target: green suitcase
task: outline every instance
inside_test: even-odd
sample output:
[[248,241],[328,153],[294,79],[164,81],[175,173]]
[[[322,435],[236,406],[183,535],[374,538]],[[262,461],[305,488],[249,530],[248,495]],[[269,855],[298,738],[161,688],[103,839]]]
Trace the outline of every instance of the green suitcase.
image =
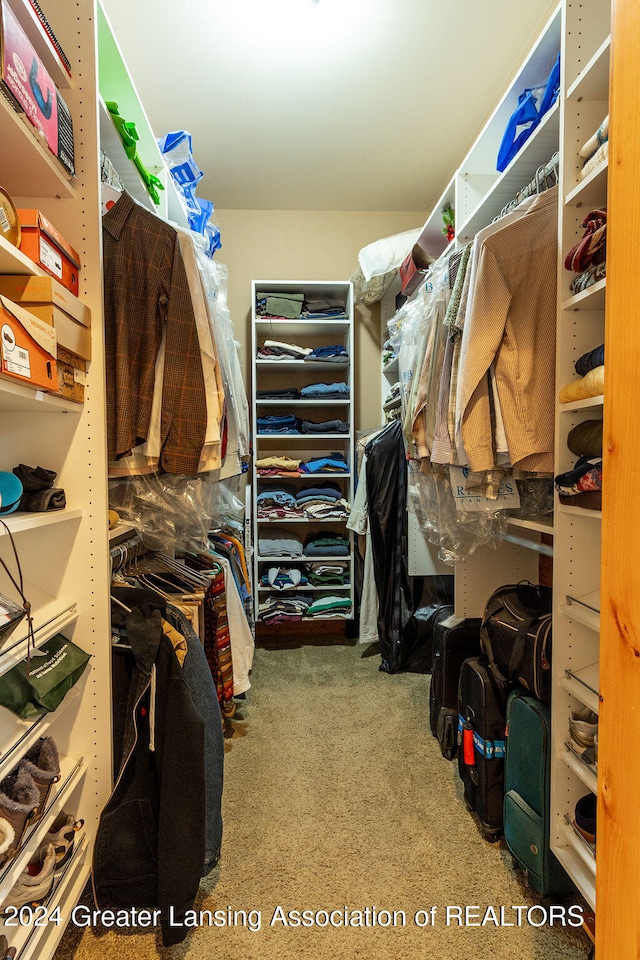
[[550,711],[548,706],[522,689],[516,689],[508,696],[506,716],[505,790],[504,807],[504,836],[509,850],[525,874],[530,885],[542,897],[573,892],[574,888],[568,876],[550,848]]

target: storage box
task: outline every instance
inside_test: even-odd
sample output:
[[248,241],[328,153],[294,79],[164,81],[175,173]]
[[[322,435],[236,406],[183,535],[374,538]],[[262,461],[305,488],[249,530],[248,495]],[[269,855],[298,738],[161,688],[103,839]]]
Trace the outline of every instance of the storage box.
[[72,120],[70,111],[6,0],[0,0],[1,83],[4,90],[17,111],[23,114],[70,177],[74,175],[74,145]]
[[19,209],[18,212],[21,228],[20,250],[73,293],[77,297],[79,285],[78,278],[80,267],[80,256],[75,250],[38,209]]
[[28,309],[28,304],[46,304],[50,303],[58,307],[78,322],[87,328],[91,326],[91,314],[89,308],[66,288],[52,277],[16,275],[2,275],[0,279],[0,294],[15,302],[19,303]]
[[0,352],[2,363],[2,375],[6,376],[48,391],[55,390],[58,383],[56,365],[56,336],[54,328],[6,298],[0,296]]
[[84,403],[84,391],[86,379],[87,365],[84,359],[64,349],[58,348],[57,363],[58,389],[53,392],[57,395],[69,400],[79,403]]
[[90,311],[86,306],[53,278],[44,277],[15,276],[0,276],[0,294],[21,305],[31,313],[55,327],[58,350],[63,348],[86,360],[91,360],[91,346]]

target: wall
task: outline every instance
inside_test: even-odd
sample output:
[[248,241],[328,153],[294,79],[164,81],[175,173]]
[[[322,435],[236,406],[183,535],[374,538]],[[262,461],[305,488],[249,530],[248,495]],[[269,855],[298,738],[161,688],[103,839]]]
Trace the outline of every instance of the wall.
[[[358,252],[364,246],[380,238],[423,226],[425,213],[281,211],[216,210],[215,217],[220,228],[223,246],[215,257],[229,267],[229,304],[237,338],[241,343],[241,358],[248,392],[251,384],[251,360],[249,353],[251,338],[251,279],[348,280],[356,269]],[[381,349],[379,308],[377,304],[372,307],[357,307],[355,322],[356,378],[355,415],[357,429],[380,425],[380,355]]]

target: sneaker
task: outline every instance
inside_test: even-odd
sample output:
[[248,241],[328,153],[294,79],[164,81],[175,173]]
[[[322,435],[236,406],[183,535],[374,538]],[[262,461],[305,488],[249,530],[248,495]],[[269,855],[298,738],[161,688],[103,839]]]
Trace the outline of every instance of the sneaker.
[[56,855],[53,845],[45,841],[37,849],[34,855],[22,872],[1,906],[4,909],[11,906],[19,908],[26,905],[36,906],[41,904],[49,895],[53,886]]
[[74,845],[75,835],[84,825],[84,820],[75,820],[74,815],[61,811],[49,829],[45,839],[54,846],[56,858],[55,870],[58,870],[67,863],[72,854]]
[[569,729],[572,740],[580,747],[593,747],[594,743],[594,739],[598,731],[598,718],[596,714],[590,713],[584,718],[574,712],[569,719]]

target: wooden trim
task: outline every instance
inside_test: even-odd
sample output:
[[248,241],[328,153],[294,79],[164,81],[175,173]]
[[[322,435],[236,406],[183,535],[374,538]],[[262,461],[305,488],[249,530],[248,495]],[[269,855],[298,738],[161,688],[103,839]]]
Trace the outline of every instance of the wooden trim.
[[605,343],[607,382],[604,408],[604,488],[602,524],[601,691],[603,699],[599,717],[599,775],[596,906],[597,910],[596,949],[597,957],[636,960],[640,933],[640,831],[638,812],[640,793],[640,764],[636,756],[640,738],[640,459],[638,453],[638,424],[640,420],[640,298],[639,294],[640,230],[640,9],[636,0],[615,0],[613,7],[610,106],[606,321]]

